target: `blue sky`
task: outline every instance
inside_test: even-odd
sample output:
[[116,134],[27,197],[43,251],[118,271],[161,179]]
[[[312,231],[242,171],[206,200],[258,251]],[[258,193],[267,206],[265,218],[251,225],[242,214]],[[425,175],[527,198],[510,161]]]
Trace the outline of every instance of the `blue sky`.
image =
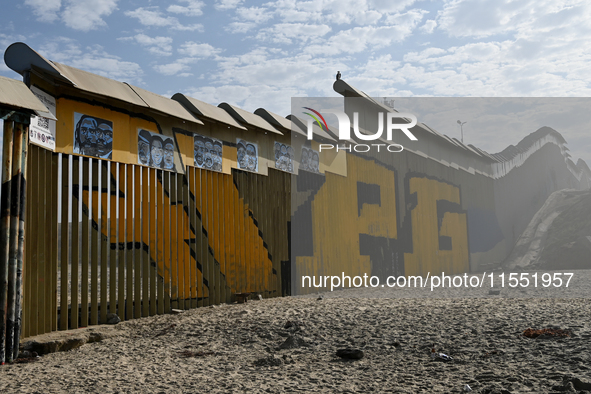
[[[591,6],[583,1],[527,0],[505,1],[493,0],[471,1],[355,0],[299,1],[193,0],[145,1],[91,0],[25,0],[3,4],[0,28],[0,48],[17,41],[23,41],[49,59],[132,84],[166,96],[181,92],[213,104],[227,102],[251,111],[263,107],[283,115],[289,114],[291,96],[338,96],[332,89],[335,72],[339,69],[347,82],[375,97],[391,96],[560,97],[568,96],[591,97]],[[504,139],[471,130],[468,123],[464,129],[466,142],[494,152],[517,142],[532,130],[522,130]],[[583,148],[570,145],[574,160],[586,153]],[[21,78],[2,64],[0,75]],[[581,140],[589,131],[581,130],[579,136],[564,136]],[[588,136],[583,145],[591,151]]]

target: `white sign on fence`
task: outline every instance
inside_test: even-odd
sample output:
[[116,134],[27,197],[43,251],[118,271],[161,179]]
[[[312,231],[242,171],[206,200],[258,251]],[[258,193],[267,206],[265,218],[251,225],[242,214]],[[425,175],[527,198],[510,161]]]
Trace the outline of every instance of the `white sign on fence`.
[[[48,118],[37,116],[31,116],[30,133],[30,142],[48,149],[54,151],[55,149],[56,122]],[[31,90],[38,98],[49,110],[54,117],[56,116],[56,102],[55,98],[48,94],[33,86],[31,86]]]

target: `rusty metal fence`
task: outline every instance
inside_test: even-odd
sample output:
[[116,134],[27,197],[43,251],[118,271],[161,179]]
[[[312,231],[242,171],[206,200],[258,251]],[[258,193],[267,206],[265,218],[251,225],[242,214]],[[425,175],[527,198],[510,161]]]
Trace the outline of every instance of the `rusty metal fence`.
[[11,362],[17,357],[21,330],[22,295],[23,267],[23,254],[25,231],[26,166],[27,162],[28,130],[28,117],[12,113],[5,118],[3,123],[2,178],[2,186],[0,196],[0,330],[0,363]]

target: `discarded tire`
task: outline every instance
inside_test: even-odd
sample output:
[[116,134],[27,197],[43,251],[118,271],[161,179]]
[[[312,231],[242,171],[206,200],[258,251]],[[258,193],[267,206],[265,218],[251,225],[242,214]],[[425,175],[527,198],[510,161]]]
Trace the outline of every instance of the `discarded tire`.
[[360,359],[364,357],[364,353],[362,350],[358,349],[338,349],[336,353],[337,356],[346,359]]

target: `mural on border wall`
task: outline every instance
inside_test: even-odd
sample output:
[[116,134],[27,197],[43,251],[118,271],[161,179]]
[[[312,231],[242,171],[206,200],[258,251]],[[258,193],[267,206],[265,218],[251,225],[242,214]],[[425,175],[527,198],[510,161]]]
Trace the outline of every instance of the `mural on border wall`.
[[258,145],[255,143],[249,142],[241,139],[237,139],[237,157],[238,167],[243,170],[254,172],[258,172]]
[[311,148],[307,147],[302,147],[301,155],[301,159],[299,169],[315,173],[319,173],[319,152]]
[[175,145],[172,138],[159,134],[150,132],[143,129],[138,129],[138,163],[144,165],[176,172],[175,159]]
[[222,171],[222,157],[223,145],[221,140],[196,134],[193,136],[194,142],[194,164],[196,167],[210,170],[220,172]]
[[275,168],[285,172],[293,173],[293,167],[294,153],[293,148],[289,145],[275,141],[274,146]]
[[[292,282],[297,294],[304,294],[318,289],[302,288],[297,279],[305,275],[346,275],[353,276],[366,274],[379,277],[382,284],[388,276],[413,275],[457,274],[469,271],[467,215],[460,202],[460,191],[459,186],[418,173],[408,173],[405,179],[405,190],[399,190],[396,186],[396,171],[372,161],[349,154],[347,164],[347,177],[327,173],[325,177],[313,174],[300,173],[296,181],[298,192],[308,194],[306,200],[297,207],[292,224],[292,249],[296,263],[296,282]],[[400,193],[405,193],[406,211],[402,221],[397,211],[396,202]]]
[[461,205],[459,187],[444,181],[418,174],[409,173],[406,178],[406,190],[408,205],[406,220],[411,224],[405,228],[409,242],[404,251],[404,271],[406,275],[414,275],[439,274],[443,272],[451,274],[457,274],[469,271],[469,259],[467,214]]
[[74,146],[73,153],[105,159],[112,159],[113,141],[113,122],[108,120],[75,112],[74,117],[75,130],[74,131]]
[[[210,297],[215,286],[227,286],[230,292],[265,292],[276,294],[278,290],[277,278],[270,253],[255,212],[245,202],[231,175],[193,169],[190,173],[166,176],[162,171],[148,173],[145,168],[136,167],[135,177],[131,166],[120,166],[118,179],[128,179],[128,185],[121,184],[119,191],[114,188],[117,171],[113,165],[110,172],[102,181],[102,186],[93,185],[91,199],[88,185],[82,185],[83,192],[84,214],[92,213],[93,227],[109,240],[110,245],[107,250],[124,252],[134,250],[140,253],[147,252],[150,265],[157,269],[157,274],[164,282],[173,299],[198,299]],[[151,202],[141,205],[136,202],[137,211],[126,220],[114,220],[117,199],[122,210],[125,205],[131,210],[132,194],[138,201]],[[78,195],[79,185],[75,176],[72,193],[75,200]],[[109,205],[111,210],[111,222],[105,221]],[[188,201],[181,190],[182,186],[188,188]],[[103,218],[101,228],[98,227],[99,209]],[[111,182],[110,199],[107,193],[106,182]],[[158,213],[157,218],[151,217],[155,208]],[[119,240],[115,237],[119,225]],[[103,174],[108,170],[103,163]],[[102,195],[100,205],[98,193]],[[190,209],[196,209],[194,216]],[[174,176],[180,177],[175,183]],[[93,200],[92,209],[88,207]],[[246,182],[252,184],[255,179]]]

